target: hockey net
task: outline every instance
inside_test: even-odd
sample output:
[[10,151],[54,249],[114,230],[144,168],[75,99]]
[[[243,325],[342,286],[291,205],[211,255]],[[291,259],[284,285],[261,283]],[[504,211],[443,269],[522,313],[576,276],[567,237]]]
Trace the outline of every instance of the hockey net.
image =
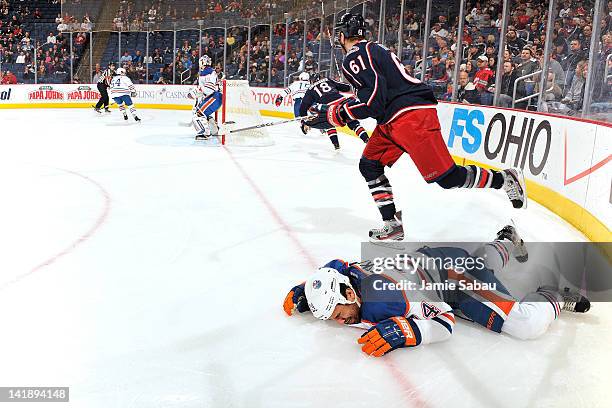
[[[259,108],[254,96],[246,80],[223,80],[222,85],[223,103],[221,109],[221,121],[225,128],[241,128],[258,125],[263,123]],[[222,143],[230,145],[259,147],[273,145],[274,141],[265,127],[241,132],[231,133],[228,132],[222,136]]]

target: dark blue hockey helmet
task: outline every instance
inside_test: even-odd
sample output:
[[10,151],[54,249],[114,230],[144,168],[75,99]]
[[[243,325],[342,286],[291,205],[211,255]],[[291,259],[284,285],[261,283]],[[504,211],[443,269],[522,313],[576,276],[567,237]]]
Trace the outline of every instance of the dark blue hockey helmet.
[[367,25],[362,15],[360,14],[345,13],[337,22],[335,28],[337,36],[340,32],[344,34],[345,38],[351,38],[360,37],[364,38],[366,34]]

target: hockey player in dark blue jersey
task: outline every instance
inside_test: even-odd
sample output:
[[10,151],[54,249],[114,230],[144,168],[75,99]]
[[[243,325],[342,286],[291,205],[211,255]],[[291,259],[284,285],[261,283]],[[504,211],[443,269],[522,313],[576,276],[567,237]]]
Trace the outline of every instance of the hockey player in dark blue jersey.
[[[332,80],[328,78],[319,79],[318,74],[311,74],[311,80],[312,84],[306,92],[301,102],[299,110],[299,116],[307,116],[309,108],[317,104],[331,104],[338,103],[346,98],[341,92],[346,93],[352,92],[350,85]],[[352,120],[347,123],[347,127],[355,132],[364,143],[368,143],[369,137],[367,133],[357,120]],[[327,129],[320,129],[321,132],[328,135],[336,150],[340,148],[336,127],[332,127]],[[303,120],[301,123],[301,129],[304,134],[308,133],[309,127]]]
[[[527,249],[513,226],[506,226],[497,234],[497,239],[480,247],[473,255],[458,247],[423,248],[405,254],[400,264],[387,263],[381,272],[381,259],[350,264],[339,259],[332,260],[314,273],[303,283],[292,288],[285,298],[283,309],[290,316],[296,311],[303,313],[309,311],[320,320],[332,320],[366,330],[358,340],[366,354],[379,357],[398,348],[411,347],[447,340],[453,332],[456,314],[497,333],[503,332],[520,339],[533,339],[543,335],[562,310],[583,313],[590,309],[590,301],[578,292],[562,291],[552,286],[541,287],[525,296],[521,301],[513,297],[495,274],[505,267],[513,256],[520,262],[527,261]],[[455,268],[444,268],[450,262]],[[382,258],[385,262],[394,258]]]
[[376,119],[378,124],[371,136],[360,161],[359,168],[368,185],[372,196],[380,211],[384,224],[383,228],[369,230],[371,240],[402,240],[404,235],[400,211],[396,211],[391,185],[384,173],[385,166],[392,166],[403,153],[408,153],[423,177],[429,183],[436,183],[443,188],[483,188],[504,189],[515,208],[526,208],[527,197],[523,174],[519,169],[509,169],[501,171],[490,170],[473,165],[461,166],[454,163],[442,136],[436,109],[437,101],[430,87],[407,74],[398,57],[384,46],[365,39],[366,25],[361,15],[346,13],[339,21],[336,27],[337,36],[336,40],[346,54],[342,67],[345,77],[356,90],[356,96],[334,104],[319,104],[312,107],[310,112],[318,115],[306,123],[311,127],[324,128],[342,126],[351,121],[370,117]]

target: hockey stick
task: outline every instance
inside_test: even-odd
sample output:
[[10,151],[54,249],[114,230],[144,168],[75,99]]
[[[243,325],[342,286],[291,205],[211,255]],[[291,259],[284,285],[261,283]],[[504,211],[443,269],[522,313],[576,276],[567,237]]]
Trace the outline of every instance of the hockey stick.
[[231,129],[231,125],[235,125],[235,122],[227,122],[221,125],[221,127],[219,130],[219,134],[228,134],[241,132],[255,129],[274,126],[293,122],[297,121],[313,119],[317,115],[311,115],[307,116],[297,117],[296,118],[279,121],[265,123],[248,127],[236,129]]

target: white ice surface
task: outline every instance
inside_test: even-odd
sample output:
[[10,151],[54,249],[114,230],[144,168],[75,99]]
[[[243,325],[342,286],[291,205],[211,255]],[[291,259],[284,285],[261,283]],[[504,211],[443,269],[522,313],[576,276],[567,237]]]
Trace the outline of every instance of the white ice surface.
[[[270,129],[277,145],[267,148],[227,148],[195,145],[191,129],[176,124],[188,120],[189,112],[141,111],[143,124],[124,124],[117,112],[101,118],[86,110],[0,110],[0,322],[0,386],[71,386],[71,403],[53,407],[411,407],[602,407],[609,406],[611,318],[609,304],[596,304],[586,316],[563,315],[540,340],[524,342],[459,321],[451,339],[445,343],[398,351],[380,359],[365,357],[356,343],[360,331],[304,315],[288,318],[280,308],[286,292],[318,266],[334,258],[357,260],[367,231],[381,222],[357,167],[363,142],[340,134],[342,152],[334,153],[330,141],[315,134],[303,137],[294,123]],[[424,184],[409,158],[402,158],[388,173],[405,220],[407,240],[487,241],[512,217],[527,241],[573,241],[585,238],[534,201],[526,212],[513,210],[502,192],[446,190]]]

